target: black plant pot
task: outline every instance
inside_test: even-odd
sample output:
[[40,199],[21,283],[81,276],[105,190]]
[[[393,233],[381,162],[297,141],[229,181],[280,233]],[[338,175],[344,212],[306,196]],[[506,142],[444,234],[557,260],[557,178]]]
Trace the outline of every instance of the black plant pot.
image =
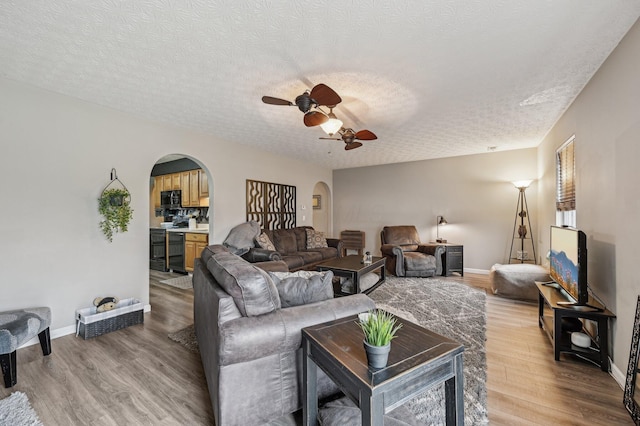
[[120,195],[114,195],[109,197],[109,204],[112,206],[122,206],[124,203],[124,196]]
[[368,365],[373,368],[382,368],[386,367],[388,361],[388,357],[390,350],[391,343],[384,346],[377,346],[371,345],[365,341],[364,342],[365,351],[367,356]]

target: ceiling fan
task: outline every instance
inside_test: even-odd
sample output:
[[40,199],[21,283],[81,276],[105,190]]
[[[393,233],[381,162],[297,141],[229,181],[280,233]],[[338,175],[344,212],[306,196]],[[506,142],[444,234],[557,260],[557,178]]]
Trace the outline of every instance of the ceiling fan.
[[338,132],[341,138],[321,137],[319,139],[345,141],[345,150],[351,150],[362,146],[363,144],[357,140],[362,140],[364,141],[377,139],[377,136],[372,132],[368,130],[361,130],[357,132],[350,128],[341,128]]
[[325,106],[332,108],[343,101],[336,92],[326,85],[321,83],[313,87],[310,91],[308,89],[302,94],[296,97],[294,102],[278,98],[267,96],[262,96],[262,101],[267,104],[273,105],[296,106],[304,113],[304,124],[308,127],[320,125],[328,121],[329,117],[321,110],[317,110],[319,106]]

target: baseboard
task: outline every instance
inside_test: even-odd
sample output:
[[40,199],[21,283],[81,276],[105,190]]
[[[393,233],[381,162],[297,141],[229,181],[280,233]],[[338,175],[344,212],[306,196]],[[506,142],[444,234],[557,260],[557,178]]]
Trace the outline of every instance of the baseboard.
[[[50,331],[50,337],[52,340],[60,337],[76,333],[76,324],[67,326],[51,330]],[[31,346],[32,345],[39,344],[39,339],[37,336],[22,344],[18,349],[25,347]],[[146,313],[151,311],[151,304],[145,304],[144,307],[143,312]]]
[[619,369],[613,362],[611,359],[609,359],[611,368],[611,370],[610,374],[624,391],[626,379],[626,374],[623,374]]
[[477,269],[469,268],[465,268],[464,271],[466,273],[472,273],[484,275],[488,275],[489,274],[489,270]]

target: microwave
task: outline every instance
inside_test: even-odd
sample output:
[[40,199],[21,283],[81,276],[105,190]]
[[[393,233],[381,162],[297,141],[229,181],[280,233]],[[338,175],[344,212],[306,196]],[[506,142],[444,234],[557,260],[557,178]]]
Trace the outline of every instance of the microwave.
[[165,209],[181,209],[181,190],[174,190],[170,191],[161,191],[161,207]]

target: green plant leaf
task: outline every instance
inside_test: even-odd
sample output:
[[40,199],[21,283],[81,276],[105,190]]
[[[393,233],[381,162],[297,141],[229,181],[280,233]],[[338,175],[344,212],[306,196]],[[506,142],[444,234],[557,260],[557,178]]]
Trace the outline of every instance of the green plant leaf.
[[[133,210],[130,206],[130,195],[128,191],[124,189],[115,188],[104,190],[99,199],[98,211],[103,216],[103,220],[99,224],[100,228],[109,241],[112,242],[114,234],[120,232],[127,232],[129,223],[132,219],[133,214]],[[118,205],[113,205],[111,200],[117,198],[122,199],[122,204]]]
[[366,342],[375,346],[385,346],[390,343],[392,339],[396,337],[396,334],[403,324],[397,324],[397,319],[391,314],[382,310],[370,310],[367,320],[362,322],[358,321],[356,323],[360,326],[364,333]]

